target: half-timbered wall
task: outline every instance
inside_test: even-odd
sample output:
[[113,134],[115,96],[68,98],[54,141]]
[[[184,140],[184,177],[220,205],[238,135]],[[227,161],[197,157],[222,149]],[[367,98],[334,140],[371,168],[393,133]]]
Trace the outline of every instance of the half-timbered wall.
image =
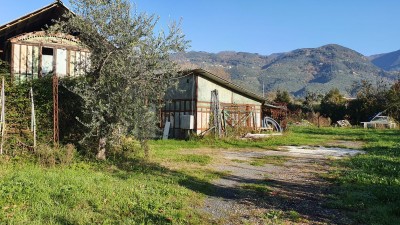
[[83,74],[85,68],[87,68],[90,55],[89,51],[83,47],[75,37],[63,34],[51,35],[42,31],[40,32],[33,32],[15,37],[10,40],[11,46],[11,71],[14,81],[19,82],[44,76],[56,74],[61,77],[66,76],[77,76]]
[[[227,119],[228,125],[234,125],[240,122],[240,126],[248,127],[255,129],[261,127],[261,102],[251,99],[240,93],[232,90],[216,83],[209,79],[194,74],[179,78],[177,86],[168,90],[165,99],[165,105],[160,114],[160,127],[163,127],[168,120],[171,124],[169,134],[170,137],[181,138],[187,136],[187,130],[182,130],[180,118],[184,115],[194,115],[195,123],[195,133],[200,134],[209,129],[211,101],[211,91],[217,89],[219,94],[219,99],[221,106],[221,110],[225,109],[230,112],[230,118]],[[248,117],[245,116],[251,112],[253,114]]]
[[171,123],[170,126],[170,136],[173,137],[179,137],[177,138],[185,137],[186,134],[187,136],[187,131],[183,130],[181,124],[181,119],[183,115],[193,115],[195,114],[195,110],[194,106],[196,103],[195,101],[186,99],[174,99],[172,100],[168,100],[165,104],[165,106],[161,113],[161,127],[164,127],[165,123],[165,122],[169,121]]
[[168,90],[165,96],[164,108],[161,110],[160,121],[161,128],[165,126],[165,122],[169,121],[171,123],[170,128],[170,137],[183,137],[187,134],[185,132],[181,127],[181,122],[180,118],[184,115],[195,115],[196,95],[195,96],[196,84],[195,75],[188,75],[178,79],[177,86]]

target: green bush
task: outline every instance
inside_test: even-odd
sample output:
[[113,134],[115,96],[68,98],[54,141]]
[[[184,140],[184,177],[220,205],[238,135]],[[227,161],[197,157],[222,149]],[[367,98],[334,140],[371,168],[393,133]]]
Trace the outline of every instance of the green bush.
[[118,141],[114,143],[110,146],[108,154],[113,158],[115,159],[120,158],[136,158],[140,156],[140,153],[142,153],[141,148],[140,142],[131,137],[122,136]]

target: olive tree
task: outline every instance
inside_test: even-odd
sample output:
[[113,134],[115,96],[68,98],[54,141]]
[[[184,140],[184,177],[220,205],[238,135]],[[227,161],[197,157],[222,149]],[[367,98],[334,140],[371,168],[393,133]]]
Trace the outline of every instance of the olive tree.
[[391,88],[387,91],[386,96],[387,100],[387,104],[386,108],[390,114],[391,115],[399,122],[400,120],[400,80],[399,80],[393,84]]
[[156,31],[155,27],[158,21],[158,17],[136,12],[128,0],[70,0],[73,12],[63,16],[66,18],[61,20],[49,31],[69,33],[77,36],[80,40],[90,51],[90,62],[85,74],[73,90],[82,97],[86,114],[90,119],[82,122],[89,128],[84,140],[92,139],[97,140],[99,144],[97,154],[97,158],[105,158],[106,146],[115,139],[117,133],[130,132],[140,141],[143,148],[147,149],[147,139],[155,132],[157,120],[157,108],[167,88],[172,85],[179,69],[178,65],[169,59],[171,53],[184,51],[188,45],[182,32],[179,23],[171,23],[167,32],[161,31]]

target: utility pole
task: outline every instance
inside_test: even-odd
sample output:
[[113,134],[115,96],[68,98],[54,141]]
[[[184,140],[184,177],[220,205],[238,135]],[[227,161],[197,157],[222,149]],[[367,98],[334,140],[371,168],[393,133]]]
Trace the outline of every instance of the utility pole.
[[262,85],[263,93],[263,97],[265,97],[265,91],[264,80]]
[[53,138],[54,146],[58,146],[59,140],[59,125],[58,100],[58,78],[56,74],[54,74],[53,77]]
[[36,122],[35,111],[34,102],[33,89],[32,86],[30,90],[31,104],[31,130],[33,133],[33,144],[35,151],[36,149],[36,131]]

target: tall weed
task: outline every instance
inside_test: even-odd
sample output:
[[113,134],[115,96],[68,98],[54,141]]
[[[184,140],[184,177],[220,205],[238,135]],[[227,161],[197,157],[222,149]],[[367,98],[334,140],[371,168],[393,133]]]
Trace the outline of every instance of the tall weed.
[[54,147],[44,144],[39,144],[36,149],[34,153],[37,157],[39,163],[43,166],[52,167],[56,165],[57,164],[63,165],[67,165],[73,162],[76,155],[76,150],[74,145],[70,144],[68,144],[64,146]]

